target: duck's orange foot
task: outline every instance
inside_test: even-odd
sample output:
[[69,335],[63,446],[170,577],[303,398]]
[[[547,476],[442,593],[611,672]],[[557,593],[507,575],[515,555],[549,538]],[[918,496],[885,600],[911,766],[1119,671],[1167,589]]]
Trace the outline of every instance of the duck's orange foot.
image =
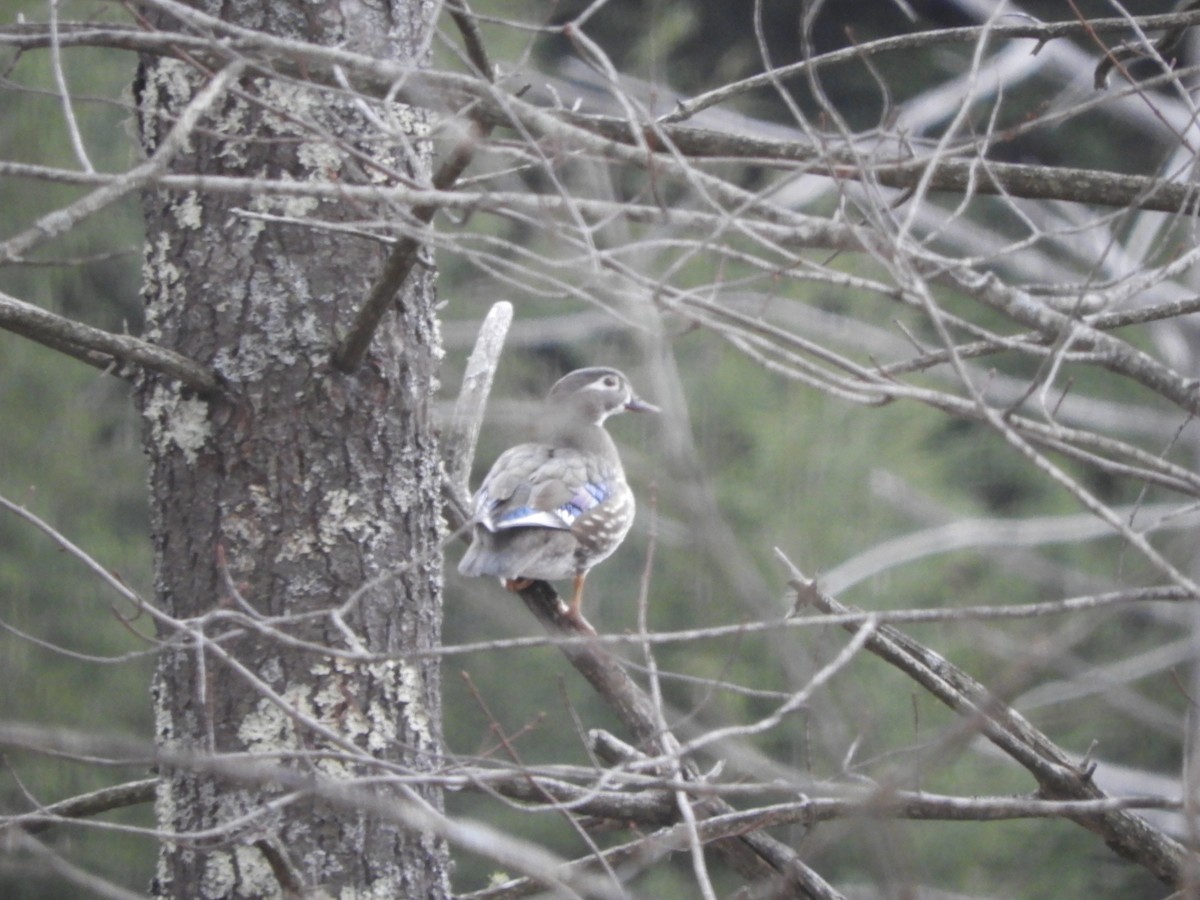
[[515,579],[503,579],[504,588],[511,592],[517,592],[525,589],[529,587],[534,583],[534,579],[522,578]]

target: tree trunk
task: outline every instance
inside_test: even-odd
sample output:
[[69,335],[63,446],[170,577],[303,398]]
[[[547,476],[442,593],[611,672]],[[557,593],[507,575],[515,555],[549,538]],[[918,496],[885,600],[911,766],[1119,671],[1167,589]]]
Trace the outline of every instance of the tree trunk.
[[[161,624],[162,651],[153,690],[158,745],[170,754],[251,754],[305,776],[339,781],[437,767],[440,741],[440,688],[437,662],[404,655],[439,643],[442,593],[438,447],[429,414],[440,352],[431,271],[415,271],[359,372],[346,376],[330,366],[329,355],[380,268],[384,252],[378,242],[298,223],[308,221],[396,221],[406,211],[362,204],[271,201],[245,195],[149,193],[144,198],[147,233],[144,289],[148,338],[214,368],[231,388],[226,396],[202,399],[153,374],[139,388],[150,474],[158,607],[176,622]],[[259,897],[319,891],[330,896],[442,897],[448,894],[446,849],[441,841],[329,799],[312,799],[291,785],[216,775],[186,764],[165,765],[157,800],[158,825],[181,838],[163,842],[154,889],[156,896]],[[212,108],[173,165],[173,171],[372,184],[427,167],[430,152],[417,139],[425,123],[418,110],[375,102],[368,116],[346,96],[247,70]],[[262,0],[230,5],[207,0],[196,5],[241,27],[395,58],[424,60],[429,6],[402,0],[318,4]],[[151,153],[208,76],[194,64],[146,57],[139,73],[140,137]],[[342,651],[392,655],[386,661],[360,661],[297,649],[280,635]],[[440,793],[420,788],[421,797],[440,809]],[[351,601],[342,622],[328,613]],[[263,213],[291,220],[273,221],[246,214]]]

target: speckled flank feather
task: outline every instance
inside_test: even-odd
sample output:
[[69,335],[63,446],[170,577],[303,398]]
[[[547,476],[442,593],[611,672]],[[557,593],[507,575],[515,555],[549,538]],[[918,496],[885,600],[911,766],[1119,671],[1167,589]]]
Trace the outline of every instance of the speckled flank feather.
[[544,442],[522,444],[505,451],[496,461],[475,496],[473,542],[458,568],[464,576],[494,576],[507,580],[577,578],[575,611],[587,570],[614,553],[632,526],[636,506],[614,444],[601,425],[609,415],[628,410],[655,410],[634,395],[625,376],[613,369],[596,368],[574,371],[560,380],[550,391],[543,420]]

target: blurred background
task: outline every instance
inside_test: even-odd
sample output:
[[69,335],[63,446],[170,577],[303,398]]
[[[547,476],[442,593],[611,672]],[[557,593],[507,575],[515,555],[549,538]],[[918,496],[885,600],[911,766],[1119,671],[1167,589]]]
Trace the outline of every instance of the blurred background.
[[[929,322],[864,287],[885,274],[867,255],[816,253],[823,277],[810,279],[676,242],[669,227],[614,220],[588,237],[525,216],[444,215],[436,252],[443,306],[443,413],[453,401],[481,318],[498,298],[517,309],[493,393],[471,488],[502,449],[533,436],[538,403],[558,376],[583,365],[615,365],[664,413],[609,421],[641,506],[633,535],[589,578],[585,613],[602,634],[635,630],[643,593],[651,629],[672,630],[781,618],[793,604],[774,547],[848,602],[871,610],[1017,604],[1144,583],[1153,576],[1138,556],[1090,525],[1077,503],[987,428],[914,403],[860,406],[777,374],[721,332],[672,306],[672,295],[699,296],[870,362],[911,355],[910,335],[931,339]],[[1143,96],[1053,118],[1104,96],[1091,86],[1099,48],[1085,38],[1045,46],[996,40],[985,49],[984,87],[962,87],[977,45],[947,42],[822,69],[818,81],[752,91],[696,120],[749,135],[803,137],[847,129],[867,147],[900,136],[918,146],[936,138],[972,95],[990,159],[1151,175],[1171,170],[1191,142]],[[998,691],[1072,754],[1094,753],[1122,784],[1174,794],[1184,745],[1189,615],[1176,609],[1119,607],[1081,617],[929,624],[906,629]],[[140,432],[125,383],[0,331],[0,494],[34,511],[148,598],[153,595]],[[0,514],[0,717],[149,737],[151,650],[121,622],[133,614],[26,522]],[[667,113],[678,99],[763,71],[763,46],[775,66],[887,36],[982,23],[994,4],[878,0],[822,6],[806,43],[798,3],[764,4],[757,34],[751,5],[701,0],[613,0],[596,8],[584,27],[645,107]],[[860,658],[808,707],[765,735],[715,749],[727,780],[780,778],[798,794],[860,779],[967,795],[1030,792],[1034,783],[1012,764],[949,738],[957,719],[879,660]],[[834,885],[916,886],[970,896],[1161,896],[1161,886],[1065,821],[970,824],[852,820],[781,832]],[[932,195],[916,217],[919,237],[948,255],[969,255],[1018,284],[1071,296],[1166,257],[1191,234],[1165,216],[1088,208]],[[590,764],[576,726],[620,729],[555,648],[453,653],[444,660],[444,728],[449,760],[506,760],[493,728],[501,727],[526,764]],[[839,629],[782,629],[735,638],[661,645],[657,655],[670,722],[683,737],[765,716],[845,645]],[[140,332],[140,215],[132,198],[58,240],[34,263],[0,266],[0,291],[112,331]],[[514,82],[583,110],[613,110],[584,46],[538,27],[572,20],[590,4],[476,1],[490,54]],[[0,52],[0,160],[75,166],[48,54]],[[118,172],[136,159],[130,125],[131,54],[73,49],[63,57],[76,115],[96,169]],[[1185,414],[1119,380],[1081,369],[1074,383],[1072,420],[1194,467]],[[461,545],[447,553],[445,644],[452,646],[541,633],[519,600],[489,579],[464,579],[454,571]],[[16,754],[0,759],[0,810],[12,812],[141,775]],[[150,882],[156,847],[150,839],[83,827],[52,834],[68,860],[139,892]],[[726,176],[814,216],[860,215],[830,179],[732,160]],[[1176,503],[1159,548],[1186,566],[1195,552],[1185,503],[1161,489],[1068,462],[1070,474],[1114,507]],[[482,794],[447,794],[447,810],[491,822],[574,858],[580,841],[556,814],[529,815]],[[77,188],[0,178],[0,239],[78,195]],[[553,171],[570,190],[597,197],[651,197],[649,179],[587,160],[564,159]],[[500,133],[475,165],[491,189],[547,192],[546,172],[528,166],[514,136]],[[78,891],[36,871],[0,870],[0,895],[15,898],[75,897]],[[645,897],[689,896],[690,862],[684,857],[632,886]],[[1178,366],[1189,365],[1193,334],[1176,321],[1138,340]],[[988,361],[996,390],[1018,394],[1036,367],[1018,354]],[[464,892],[488,883],[491,864],[459,854],[454,885]],[[1047,2],[1013,6],[1004,21],[1071,18],[1070,5]],[[46,3],[0,0],[0,24],[47,18]],[[122,19],[112,4],[60,3],[62,19]],[[462,68],[453,29],[444,22],[434,65]],[[1182,276],[1146,291],[1145,303],[1195,293]],[[102,818],[150,827],[153,811],[146,806]],[[1026,541],[986,526],[1001,520],[1034,529]],[[1085,17],[1118,15],[1111,3],[1077,3]],[[1170,83],[1144,90],[1167,106],[1181,91]],[[1171,3],[1126,3],[1131,15],[1170,11]],[[943,387],[946,373],[928,372],[920,383]],[[966,302],[946,295],[945,308],[966,314]]]

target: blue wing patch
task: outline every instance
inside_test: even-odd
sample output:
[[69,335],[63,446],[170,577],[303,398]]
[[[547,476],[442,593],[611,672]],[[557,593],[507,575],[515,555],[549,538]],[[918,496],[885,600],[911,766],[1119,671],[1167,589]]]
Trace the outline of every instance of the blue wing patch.
[[510,510],[494,522],[494,526],[501,529],[519,527],[543,527],[567,529],[582,515],[607,499],[611,494],[611,488],[606,484],[585,483],[571,499],[554,510],[540,510],[528,505]]
[[565,504],[558,508],[558,514],[569,523],[573,523],[578,517],[602,502],[609,496],[610,491],[607,485],[592,483],[585,483],[581,489]]

